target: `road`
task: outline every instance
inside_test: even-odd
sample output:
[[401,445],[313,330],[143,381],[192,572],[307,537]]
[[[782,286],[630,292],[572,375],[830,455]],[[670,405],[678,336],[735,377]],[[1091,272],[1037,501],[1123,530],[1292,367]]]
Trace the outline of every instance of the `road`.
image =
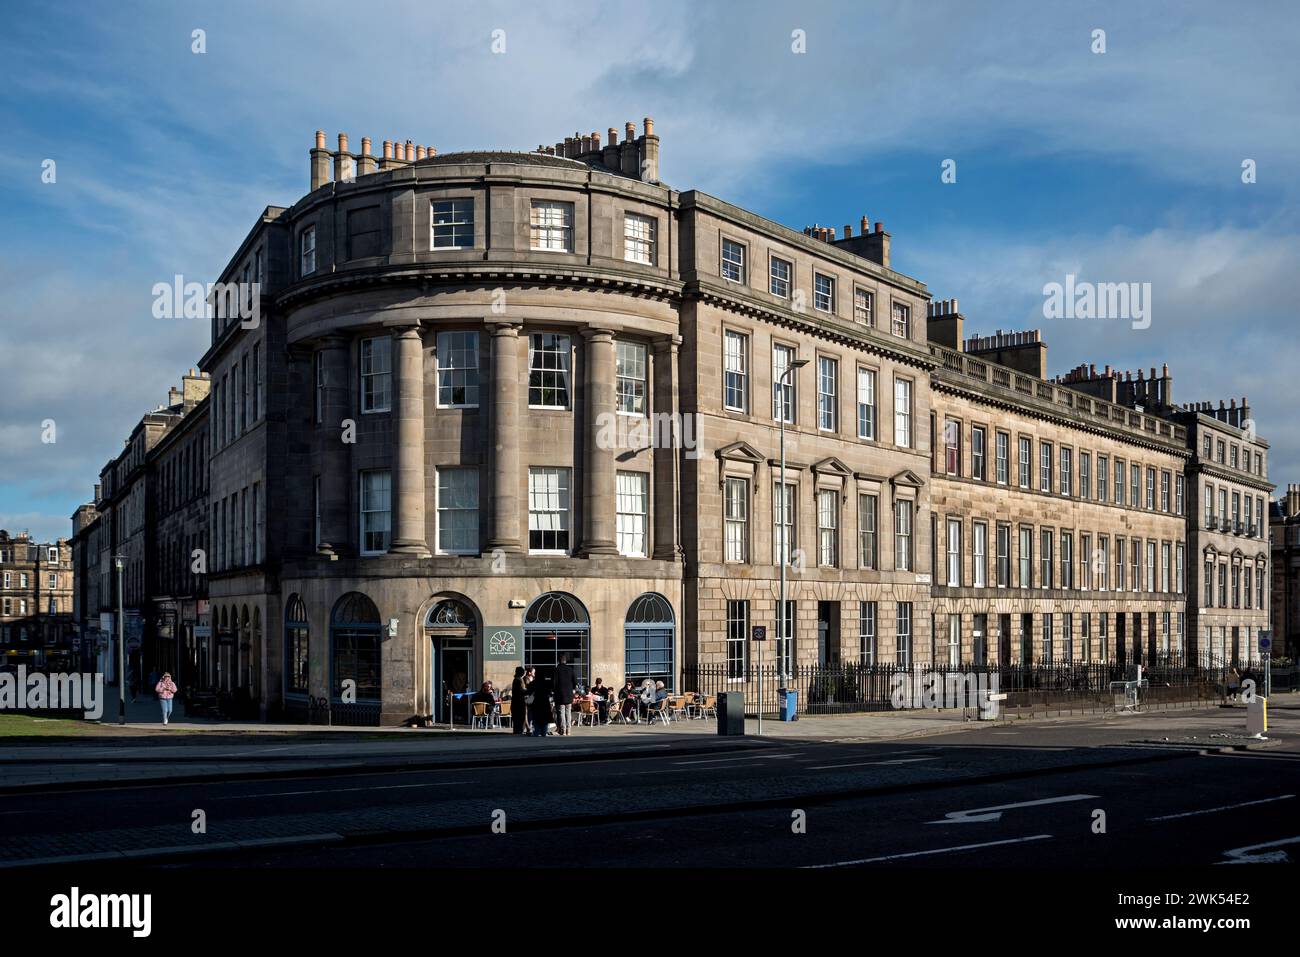
[[1185,721],[1174,741],[1137,736],[1115,719],[982,729],[895,743],[784,740],[759,750],[675,754],[671,749],[600,761],[498,764],[477,767],[207,782],[0,797],[0,865],[53,858],[130,856],[167,867],[466,867],[502,859],[548,866],[594,849],[634,848],[640,866],[845,868],[897,865],[924,868],[1018,868],[1163,866],[1198,868],[1232,861],[1270,859],[1300,861],[1300,751],[1285,728],[1299,728],[1297,712],[1282,715],[1272,749],[1218,754],[1213,715],[1193,737]]

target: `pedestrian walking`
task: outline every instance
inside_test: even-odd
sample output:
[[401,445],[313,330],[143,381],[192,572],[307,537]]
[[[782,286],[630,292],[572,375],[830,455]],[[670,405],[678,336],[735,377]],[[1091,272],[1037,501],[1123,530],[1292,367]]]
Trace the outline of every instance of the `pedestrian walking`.
[[161,704],[163,724],[167,725],[172,712],[173,698],[178,689],[169,672],[164,672],[163,676],[157,683],[154,689]]
[[568,663],[568,654],[561,653],[551,679],[555,702],[557,733],[562,736],[567,736],[570,730],[572,706],[576,681],[572,668]]
[[528,692],[527,674],[523,666],[518,666],[515,670],[511,688],[511,717],[512,733],[518,735],[524,734],[527,718],[527,707],[526,700]]

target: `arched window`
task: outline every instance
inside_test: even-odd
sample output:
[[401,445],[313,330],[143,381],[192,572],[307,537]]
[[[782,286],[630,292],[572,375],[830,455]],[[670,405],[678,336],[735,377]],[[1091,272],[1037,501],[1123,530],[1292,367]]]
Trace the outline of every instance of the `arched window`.
[[310,657],[309,627],[305,605],[300,596],[292,594],[286,607],[285,619],[286,677],[286,692],[292,694],[308,694]]
[[538,596],[524,615],[525,665],[537,667],[541,673],[549,672],[557,664],[560,653],[566,653],[578,679],[584,683],[588,681],[590,626],[589,616],[580,602],[570,594],[551,592]]
[[646,679],[663,680],[667,689],[674,690],[675,618],[670,604],[663,596],[655,593],[646,593],[635,599],[629,607],[625,620],[625,677],[639,684]]
[[341,597],[335,605],[331,618],[330,632],[331,646],[331,695],[337,699],[341,697],[344,679],[355,680],[356,700],[376,702],[381,698],[381,661],[380,616],[373,602],[362,593],[352,592]]

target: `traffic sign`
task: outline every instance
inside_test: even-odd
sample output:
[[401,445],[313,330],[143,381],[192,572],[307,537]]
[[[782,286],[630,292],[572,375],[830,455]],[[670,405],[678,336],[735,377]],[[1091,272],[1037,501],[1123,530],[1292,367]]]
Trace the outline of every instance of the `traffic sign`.
[[752,641],[766,641],[766,626],[760,625],[756,625],[752,627]]
[[1261,629],[1259,633],[1259,649],[1261,652],[1268,651],[1271,646],[1271,631]]

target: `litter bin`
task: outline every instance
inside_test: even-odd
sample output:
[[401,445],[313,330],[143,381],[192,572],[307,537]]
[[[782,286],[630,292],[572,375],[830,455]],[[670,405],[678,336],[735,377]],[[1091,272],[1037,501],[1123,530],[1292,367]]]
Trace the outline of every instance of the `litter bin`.
[[742,692],[723,692],[718,695],[717,706],[717,731],[718,735],[739,736],[744,736],[744,697]]
[[798,719],[797,708],[797,691],[793,689],[777,688],[778,700],[778,717],[780,721],[794,721]]

